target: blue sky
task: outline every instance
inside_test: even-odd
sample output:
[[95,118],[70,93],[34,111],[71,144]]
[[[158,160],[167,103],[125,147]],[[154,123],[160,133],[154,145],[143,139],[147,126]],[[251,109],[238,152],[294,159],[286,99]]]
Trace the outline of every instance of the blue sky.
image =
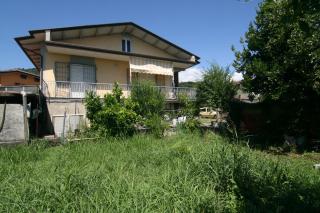
[[13,39],[15,37],[27,35],[28,30],[56,27],[62,27],[82,25],[132,21],[142,26],[201,57],[201,64],[190,70],[188,74],[190,78],[197,78],[193,74],[206,67],[212,62],[224,66],[230,65],[235,57],[230,49],[232,44],[237,48],[241,47],[239,42],[240,36],[243,36],[247,29],[250,22],[254,20],[258,4],[262,0],[252,0],[246,3],[241,0],[162,0],[155,1],[149,0],[89,0],[85,1],[75,0],[57,0],[53,1],[39,0],[2,0],[0,8],[0,24],[1,28],[0,37],[0,70],[10,68],[21,67],[30,68],[32,64],[20,49]]

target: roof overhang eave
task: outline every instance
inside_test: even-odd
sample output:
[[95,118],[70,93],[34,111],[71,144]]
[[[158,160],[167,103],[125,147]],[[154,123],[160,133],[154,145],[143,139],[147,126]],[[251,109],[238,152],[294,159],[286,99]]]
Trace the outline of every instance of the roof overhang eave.
[[171,61],[172,62],[187,64],[193,66],[199,63],[199,61],[188,61],[176,59],[169,58],[165,58],[156,56],[145,55],[143,54],[129,53],[118,51],[104,49],[93,47],[72,44],[61,42],[48,41],[44,43],[46,46],[57,47],[66,48],[70,49],[87,51],[100,53],[104,53],[117,55],[128,56],[141,57],[145,58],[149,58],[157,60]]

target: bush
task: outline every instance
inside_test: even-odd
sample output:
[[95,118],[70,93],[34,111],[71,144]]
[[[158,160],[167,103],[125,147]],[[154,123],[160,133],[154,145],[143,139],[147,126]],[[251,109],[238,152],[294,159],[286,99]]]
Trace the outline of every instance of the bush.
[[86,93],[85,99],[86,115],[89,120],[94,120],[94,115],[101,110],[102,110],[102,103],[99,96],[98,96],[92,91],[90,91]]
[[112,94],[105,95],[102,101],[100,99],[96,94],[92,93],[88,93],[85,99],[85,103],[87,110],[87,116],[91,123],[91,127],[98,132],[104,136],[132,136],[135,130],[135,125],[140,118],[134,110],[136,106],[130,98],[126,99],[122,97],[122,91],[116,82],[114,88]]
[[186,116],[188,118],[192,118],[196,115],[197,111],[196,107],[195,102],[190,100],[190,98],[188,98],[188,96],[182,94],[178,96],[178,100],[180,105],[180,109],[178,113],[179,116]]
[[182,128],[188,131],[192,132],[199,131],[200,129],[200,123],[201,125],[200,121],[194,118],[187,118],[185,122],[180,125]]
[[138,104],[138,106],[136,109],[137,114],[138,114],[143,117],[147,118],[151,118],[155,114],[162,116],[161,115],[163,114],[165,103],[165,98],[164,96],[159,89],[155,87],[154,83],[153,83],[149,81],[140,81],[138,82],[134,82],[132,86],[131,93],[131,97],[133,101],[134,102]]
[[162,138],[164,135],[165,130],[169,127],[168,126],[162,119],[160,115],[154,114],[152,117],[148,118],[145,122],[146,127],[150,128],[150,132],[156,137],[158,138]]
[[185,130],[192,132],[200,130],[200,122],[199,120],[195,118],[195,116],[197,113],[197,109],[195,104],[196,103],[192,101],[185,95],[179,95],[178,99],[180,104],[180,109],[178,113],[178,116],[186,116],[186,121],[180,125],[179,126]]

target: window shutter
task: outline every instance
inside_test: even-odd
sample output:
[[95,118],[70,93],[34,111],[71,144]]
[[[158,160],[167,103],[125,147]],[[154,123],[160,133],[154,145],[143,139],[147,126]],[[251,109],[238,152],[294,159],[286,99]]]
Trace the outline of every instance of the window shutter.
[[131,52],[131,41],[129,40],[126,41],[127,45],[127,50],[125,51],[130,52]]

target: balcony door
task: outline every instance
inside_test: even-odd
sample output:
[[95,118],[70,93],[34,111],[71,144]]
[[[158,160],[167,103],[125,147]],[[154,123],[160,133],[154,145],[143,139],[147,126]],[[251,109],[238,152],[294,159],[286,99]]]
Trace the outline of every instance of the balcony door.
[[76,64],[70,64],[70,94],[72,98],[84,98],[86,90],[87,91],[95,91],[96,87],[95,89],[96,75],[95,66],[90,65]]

